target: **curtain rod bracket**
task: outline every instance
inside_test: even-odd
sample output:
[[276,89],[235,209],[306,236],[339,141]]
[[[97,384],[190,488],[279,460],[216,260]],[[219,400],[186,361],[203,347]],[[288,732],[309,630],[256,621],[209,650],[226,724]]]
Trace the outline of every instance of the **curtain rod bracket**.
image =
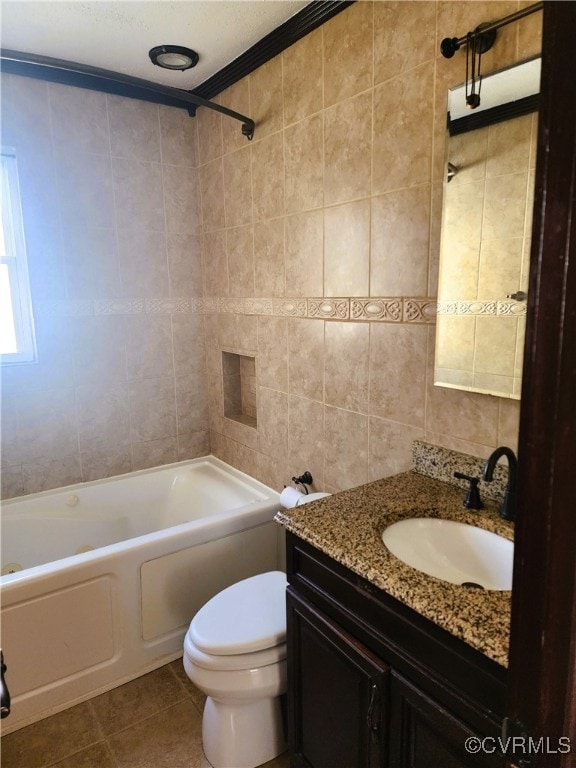
[[[541,1],[494,22],[490,22],[481,24],[470,34],[473,48],[476,53],[483,53],[491,48],[494,42],[496,30],[508,24],[521,19],[537,11],[542,10],[544,3]],[[452,58],[457,51],[464,45],[468,43],[469,36],[465,35],[459,38],[453,37],[444,38],[441,42],[440,49],[442,55],[446,58]]]

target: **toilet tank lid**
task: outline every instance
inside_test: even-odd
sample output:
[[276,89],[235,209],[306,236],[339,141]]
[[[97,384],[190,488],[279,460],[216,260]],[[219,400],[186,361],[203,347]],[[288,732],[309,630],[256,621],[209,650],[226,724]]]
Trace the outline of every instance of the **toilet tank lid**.
[[285,642],[286,634],[286,617],[285,592],[287,583],[285,573],[278,571],[272,571],[249,578],[236,583],[220,592],[211,599],[198,611],[190,625],[190,633],[193,643],[203,652],[214,655],[232,655],[248,653],[270,648]]

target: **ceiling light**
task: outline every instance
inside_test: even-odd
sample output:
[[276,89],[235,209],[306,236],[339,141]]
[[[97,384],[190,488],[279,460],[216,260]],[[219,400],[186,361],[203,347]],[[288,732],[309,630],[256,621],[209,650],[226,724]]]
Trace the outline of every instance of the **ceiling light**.
[[199,59],[199,55],[193,50],[185,47],[173,45],[163,45],[152,48],[149,52],[149,56],[153,64],[171,70],[186,70],[195,66]]

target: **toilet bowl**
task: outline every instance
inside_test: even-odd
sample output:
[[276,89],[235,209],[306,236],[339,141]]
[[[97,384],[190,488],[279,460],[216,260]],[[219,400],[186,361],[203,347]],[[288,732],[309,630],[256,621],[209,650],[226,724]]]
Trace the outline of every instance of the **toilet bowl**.
[[286,613],[285,604],[286,576],[281,571],[272,571],[243,580],[220,592],[203,606],[193,619],[184,641],[184,668],[188,677],[207,697],[203,713],[202,736],[205,755],[214,768],[253,768],[272,759],[285,750],[286,744],[281,699],[286,690]]

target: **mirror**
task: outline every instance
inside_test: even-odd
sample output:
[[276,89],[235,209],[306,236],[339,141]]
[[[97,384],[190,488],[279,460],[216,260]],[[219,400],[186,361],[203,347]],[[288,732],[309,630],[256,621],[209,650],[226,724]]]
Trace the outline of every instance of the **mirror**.
[[448,95],[448,129],[443,202],[434,381],[436,385],[516,399],[520,399],[525,326],[533,200],[537,126],[537,106],[540,77],[540,59],[535,59],[484,78],[481,89],[481,105],[470,113],[465,106],[465,85],[452,89]]

